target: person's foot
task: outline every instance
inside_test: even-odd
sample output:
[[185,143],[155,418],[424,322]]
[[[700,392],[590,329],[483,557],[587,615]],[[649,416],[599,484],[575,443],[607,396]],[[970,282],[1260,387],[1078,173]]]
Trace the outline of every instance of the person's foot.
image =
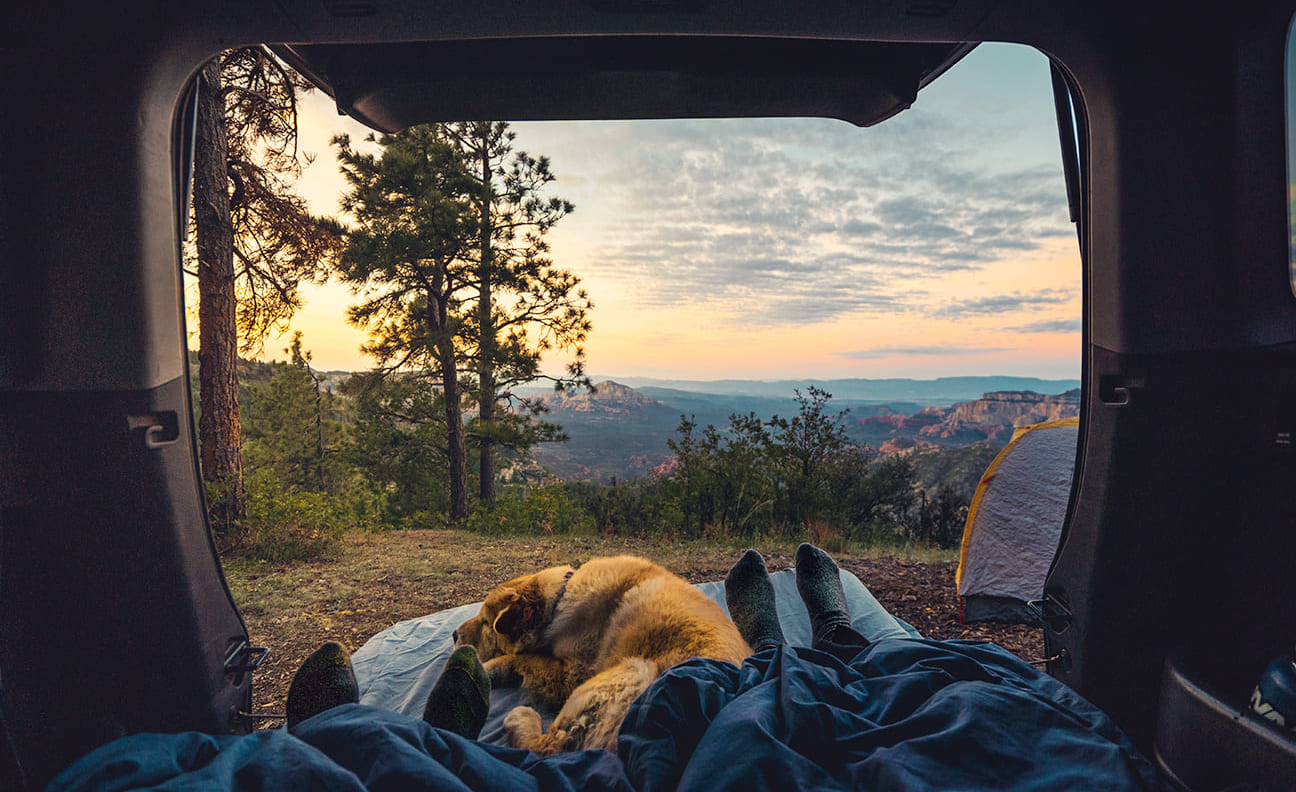
[[295,675],[290,685],[286,703],[287,726],[291,729],[299,723],[330,708],[344,704],[358,702],[359,696],[358,685],[346,651],[338,642],[327,642],[307,658]]
[[477,738],[485,723],[490,704],[490,679],[472,646],[461,646],[452,653],[445,668],[430,692],[424,709],[423,720],[432,726],[445,729],[470,739]]
[[850,618],[838,566],[825,552],[810,544],[804,543],[798,547],[795,558],[797,589],[810,614],[813,639],[816,644],[831,638],[839,627],[850,628]]
[[761,554],[750,548],[730,570],[724,581],[726,603],[731,617],[746,642],[756,651],[772,646],[786,644],[785,639],[778,622],[774,590]]

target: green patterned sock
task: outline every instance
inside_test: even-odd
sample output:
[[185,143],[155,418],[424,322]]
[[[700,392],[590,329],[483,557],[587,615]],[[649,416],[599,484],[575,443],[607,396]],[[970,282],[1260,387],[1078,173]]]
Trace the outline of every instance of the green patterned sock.
[[750,548],[731,569],[724,580],[726,604],[731,617],[746,642],[755,650],[787,643],[778,622],[774,591],[761,554]]
[[470,739],[477,737],[485,723],[490,704],[490,679],[472,646],[461,646],[452,653],[445,668],[430,692],[424,709],[423,720],[433,726],[445,729]]
[[327,642],[307,658],[295,675],[290,685],[286,702],[287,724],[290,729],[299,723],[330,708],[348,703],[356,703],[359,697],[358,686],[346,651],[338,642]]

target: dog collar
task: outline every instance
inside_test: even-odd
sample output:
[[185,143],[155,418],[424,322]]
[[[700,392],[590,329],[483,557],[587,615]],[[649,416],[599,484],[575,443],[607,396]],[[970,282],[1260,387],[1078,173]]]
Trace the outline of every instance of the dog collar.
[[551,622],[565,593],[569,581],[574,573],[574,569],[566,572],[561,586],[554,598],[553,603],[550,609],[548,621]]

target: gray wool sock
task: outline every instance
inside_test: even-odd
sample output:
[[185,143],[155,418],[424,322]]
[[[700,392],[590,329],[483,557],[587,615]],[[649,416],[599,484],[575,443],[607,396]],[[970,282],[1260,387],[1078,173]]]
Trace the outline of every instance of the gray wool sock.
[[813,638],[815,645],[830,638],[838,627],[850,627],[850,618],[838,566],[825,552],[810,544],[804,543],[798,547],[795,558],[797,589],[810,614]]
[[753,549],[748,549],[725,577],[725,599],[732,619],[746,642],[755,650],[786,643],[778,621],[773,587],[761,554]]

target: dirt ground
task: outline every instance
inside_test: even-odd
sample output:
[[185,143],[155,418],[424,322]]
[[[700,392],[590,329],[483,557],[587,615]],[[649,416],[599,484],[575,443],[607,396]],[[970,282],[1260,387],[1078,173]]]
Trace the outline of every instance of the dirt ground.
[[[227,579],[246,621],[254,646],[268,647],[272,652],[254,680],[254,713],[282,713],[289,683],[300,663],[323,642],[335,639],[354,652],[371,636],[396,622],[481,599],[492,586],[521,574],[556,564],[577,564],[595,556],[632,553],[651,558],[694,583],[721,579],[741,553],[740,545],[618,537],[488,537],[460,531],[430,530],[349,534],[344,551],[338,559],[283,567],[229,557],[224,562]],[[928,638],[993,640],[1029,662],[1045,656],[1041,630],[1029,627],[988,624],[960,625],[954,582],[955,563],[947,553],[927,561],[885,554],[834,552],[839,565],[857,575],[890,612],[909,622]],[[772,547],[759,546],[771,571],[792,566],[795,543]]]

